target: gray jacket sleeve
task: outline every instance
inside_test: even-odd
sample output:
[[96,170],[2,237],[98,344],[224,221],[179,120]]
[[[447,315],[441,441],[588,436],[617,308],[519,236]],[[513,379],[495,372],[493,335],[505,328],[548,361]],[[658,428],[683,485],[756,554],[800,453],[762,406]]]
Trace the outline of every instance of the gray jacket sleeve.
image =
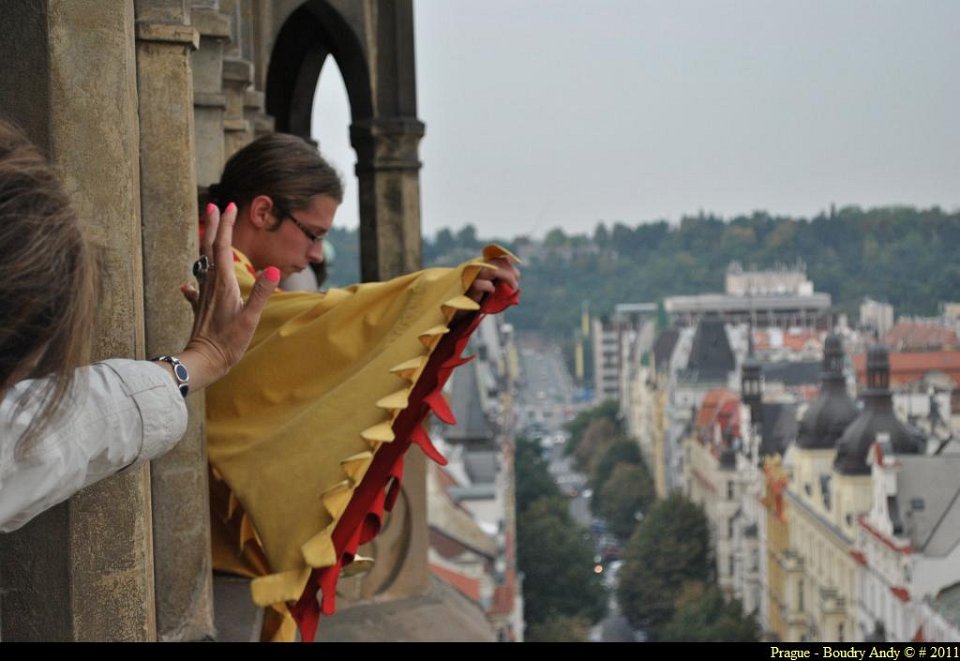
[[186,405],[169,373],[152,362],[116,359],[105,361],[78,370],[74,385],[43,434],[27,445],[18,442],[41,405],[34,396],[21,406],[19,401],[36,383],[31,380],[21,382],[7,392],[0,406],[0,531],[6,532],[17,529],[42,511],[68,498],[80,489],[129,466],[152,459],[173,447],[185,432],[187,421]]

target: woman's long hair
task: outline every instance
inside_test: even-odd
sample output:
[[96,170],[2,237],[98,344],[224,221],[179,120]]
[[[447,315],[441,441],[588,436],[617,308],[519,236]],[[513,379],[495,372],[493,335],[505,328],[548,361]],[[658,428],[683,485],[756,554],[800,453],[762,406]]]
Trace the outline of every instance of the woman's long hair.
[[74,369],[89,361],[97,269],[68,197],[52,168],[33,144],[18,130],[0,120],[0,389],[7,390],[21,379],[46,377],[26,394],[20,405],[28,398],[39,397],[44,401],[21,439],[19,450],[43,430],[72,383]]

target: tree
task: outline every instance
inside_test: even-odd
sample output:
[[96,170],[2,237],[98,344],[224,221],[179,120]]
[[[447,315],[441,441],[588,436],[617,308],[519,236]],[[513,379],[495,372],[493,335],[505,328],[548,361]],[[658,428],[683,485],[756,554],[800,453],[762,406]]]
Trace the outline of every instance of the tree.
[[569,435],[565,450],[566,454],[571,454],[580,443],[584,433],[591,422],[596,419],[603,417],[619,427],[619,405],[614,400],[606,400],[600,404],[590,409],[581,412],[571,421],[565,425]]
[[707,519],[702,509],[678,494],[673,494],[653,506],[635,530],[625,549],[624,564],[620,571],[617,596],[623,613],[634,627],[650,630],[667,622],[674,614],[676,601],[684,584],[693,581],[706,582],[711,574],[711,560]]
[[677,609],[672,618],[667,622],[653,631],[650,639],[662,641],[707,642],[759,642],[760,628],[754,617],[744,615],[740,601],[735,599],[727,602],[716,585],[705,586],[701,583],[690,583],[679,598]]
[[610,240],[610,234],[606,226],[603,222],[599,222],[595,229],[593,237],[593,242],[602,249],[606,248]]
[[559,616],[579,617],[594,623],[606,615],[607,598],[600,576],[593,572],[593,551],[591,543],[583,535],[584,531],[573,523],[569,515],[567,501],[557,498],[541,498],[533,503],[518,517],[517,528],[518,565],[524,575],[524,615],[528,624],[544,623]]
[[561,228],[552,228],[546,235],[544,241],[544,245],[549,248],[558,248],[566,245],[568,240],[567,236]]
[[604,417],[598,417],[590,422],[585,430],[579,443],[574,450],[574,458],[577,465],[582,471],[588,474],[592,474],[594,467],[600,460],[604,454],[620,437],[620,426]]
[[516,506],[518,513],[527,509],[533,502],[545,497],[552,497],[561,498],[560,492],[548,469],[547,462],[543,459],[539,442],[525,437],[518,437],[516,441],[515,460],[516,482]]
[[620,539],[628,539],[637,525],[637,515],[647,511],[655,499],[655,495],[653,482],[646,468],[639,464],[620,463],[613,471],[610,477],[603,485],[600,491],[599,507],[594,506],[594,512],[606,519],[610,531]]
[[477,233],[476,229],[473,225],[468,224],[459,231],[456,236],[457,241],[461,247],[473,250],[481,248],[481,244],[477,237]]
[[442,255],[452,250],[457,246],[453,235],[450,229],[444,228],[437,232],[434,244],[436,251],[441,255]]
[[635,441],[622,438],[613,443],[603,454],[595,466],[590,478],[590,484],[595,493],[600,490],[610,477],[615,467],[621,463],[636,464],[642,463],[639,447]]

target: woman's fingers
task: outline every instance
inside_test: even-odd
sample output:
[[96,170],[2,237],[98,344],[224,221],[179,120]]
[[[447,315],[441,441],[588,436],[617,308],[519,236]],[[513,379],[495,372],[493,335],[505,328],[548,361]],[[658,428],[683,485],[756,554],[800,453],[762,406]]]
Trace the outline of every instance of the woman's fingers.
[[189,302],[195,315],[197,314],[199,302],[199,291],[193,286],[188,284],[180,285],[180,290],[185,299]]
[[214,203],[207,204],[204,220],[204,229],[200,251],[202,255],[206,255],[211,261],[215,256],[213,249],[213,244],[219,229],[220,217],[220,212],[218,207]]
[[213,249],[209,256],[213,261],[216,269],[232,271],[233,258],[232,253],[232,244],[233,230],[237,214],[237,206],[232,201],[220,215],[216,234],[213,240]]

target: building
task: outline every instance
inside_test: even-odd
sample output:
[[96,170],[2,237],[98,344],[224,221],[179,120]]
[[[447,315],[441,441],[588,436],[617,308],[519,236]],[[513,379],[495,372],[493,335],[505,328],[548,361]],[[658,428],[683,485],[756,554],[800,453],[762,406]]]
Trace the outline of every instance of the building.
[[704,315],[717,315],[727,323],[744,323],[756,328],[774,327],[787,328],[814,328],[825,329],[830,326],[831,299],[829,294],[815,292],[802,267],[769,271],[744,271],[738,263],[732,263],[726,272],[725,294],[716,293],[669,297],[664,300],[665,309],[673,322],[685,326],[695,325]]
[[771,455],[763,463],[763,488],[761,504],[763,508],[764,530],[761,575],[765,584],[759,614],[759,621],[764,631],[772,638],[782,640],[799,640],[803,634],[802,625],[791,602],[790,593],[797,586],[796,575],[791,582],[787,579],[795,563],[790,551],[789,526],[785,496],[789,483],[789,475],[784,467],[781,455]]
[[876,637],[881,630],[887,640],[956,642],[960,616],[956,607],[957,587],[960,583],[960,480],[960,456],[888,455],[891,439],[881,434],[868,456],[872,471],[873,498],[870,510],[859,518],[858,549],[853,555],[861,565],[859,576],[859,629]]
[[668,495],[667,480],[667,439],[669,423],[667,404],[670,379],[670,368],[673,351],[679,337],[679,330],[667,329],[656,334],[653,344],[646,353],[641,353],[626,383],[627,394],[624,418],[628,436],[637,439],[643,459],[654,479],[655,492],[660,499]]
[[684,438],[692,432],[698,411],[707,393],[714,389],[735,387],[737,360],[728,333],[728,328],[718,317],[710,316],[700,320],[695,328],[682,329],[674,346],[667,386],[667,432],[664,444],[664,464],[666,491],[683,488],[685,482],[683,462],[684,457],[681,446]]
[[860,327],[865,331],[872,334],[875,337],[882,337],[894,326],[894,310],[892,305],[876,301],[867,297],[861,303],[859,310]]
[[897,352],[954,351],[960,348],[960,342],[956,330],[934,320],[901,319],[880,336],[882,343],[889,347],[891,351]]
[[[616,305],[612,316],[591,319],[592,354],[593,358],[595,401],[599,403],[606,400],[623,401],[625,384],[630,357],[636,353],[638,339],[641,343],[640,354],[646,350],[642,346],[652,342],[654,327],[652,322],[657,312],[657,305],[653,303],[624,303]],[[641,332],[646,333],[646,338],[638,338]]]
[[788,510],[790,550],[782,560],[788,569],[788,624],[801,640],[863,640],[872,633],[860,628],[859,610],[857,536],[861,516],[871,509],[874,493],[867,456],[876,438],[885,437],[889,454],[898,456],[922,454],[926,441],[904,425],[895,415],[889,384],[890,370],[887,350],[881,346],[872,348],[868,357],[867,388],[862,392],[863,408],[858,411],[843,387],[843,352],[838,338],[831,336],[826,341],[823,385],[821,394],[808,410],[801,422],[797,446],[788,456],[793,473],[788,492]]
[[683,463],[685,491],[691,501],[702,506],[710,525],[711,543],[716,563],[717,584],[728,598],[734,595],[734,530],[739,514],[740,497],[744,490],[743,477],[737,473],[736,456],[742,445],[741,426],[741,401],[736,392],[722,387],[707,392],[698,409],[691,432],[683,440]]
[[447,384],[452,412],[458,424],[442,429],[444,453],[449,462],[444,471],[437,467],[429,481],[428,519],[430,528],[430,567],[432,574],[480,606],[488,619],[496,641],[520,641],[523,635],[522,598],[516,567],[513,450],[513,391],[517,372],[512,330],[500,317],[490,316],[483,320],[469,347],[476,359],[454,372]]
[[[792,474],[783,499],[784,508],[779,512],[779,522],[786,521],[788,528],[786,535],[789,546],[770,559],[771,573],[775,573],[785,589],[771,600],[771,625],[778,623],[783,628],[774,630],[782,640],[816,640],[820,608],[813,603],[819,597],[818,578],[810,576],[813,562],[825,563],[826,548],[822,541],[811,542],[814,531],[819,541],[833,527],[823,497],[823,485],[829,485],[836,444],[846,428],[857,417],[858,409],[847,392],[843,370],[844,354],[839,337],[829,336],[825,342],[820,393],[801,418],[796,444],[789,450],[785,463]],[[852,624],[845,623],[848,638]],[[827,632],[822,639],[835,639]]]
[[609,318],[593,318],[591,322],[591,329],[594,381],[594,393],[595,401],[599,403],[608,400],[618,401],[620,393],[620,366],[621,354],[619,329]]
[[[890,371],[890,387],[893,392],[894,407],[899,417],[924,430],[932,437],[942,438],[960,429],[960,351],[916,351],[912,352],[893,352],[889,353]],[[853,355],[853,363],[858,383],[865,384],[867,377],[867,354]]]
[[702,505],[710,525],[718,585],[727,597],[739,599],[745,615],[755,615],[765,631],[770,631],[770,597],[779,598],[779,593],[771,594],[769,588],[768,527],[772,527],[772,544],[785,547],[786,532],[782,523],[782,497],[773,522],[768,521],[769,509],[775,507],[767,496],[771,475],[768,466],[780,458],[797,436],[796,407],[792,403],[764,401],[761,364],[752,357],[743,364],[740,393],[721,388],[710,391],[700,405],[693,431],[684,441],[686,492],[691,500]]

